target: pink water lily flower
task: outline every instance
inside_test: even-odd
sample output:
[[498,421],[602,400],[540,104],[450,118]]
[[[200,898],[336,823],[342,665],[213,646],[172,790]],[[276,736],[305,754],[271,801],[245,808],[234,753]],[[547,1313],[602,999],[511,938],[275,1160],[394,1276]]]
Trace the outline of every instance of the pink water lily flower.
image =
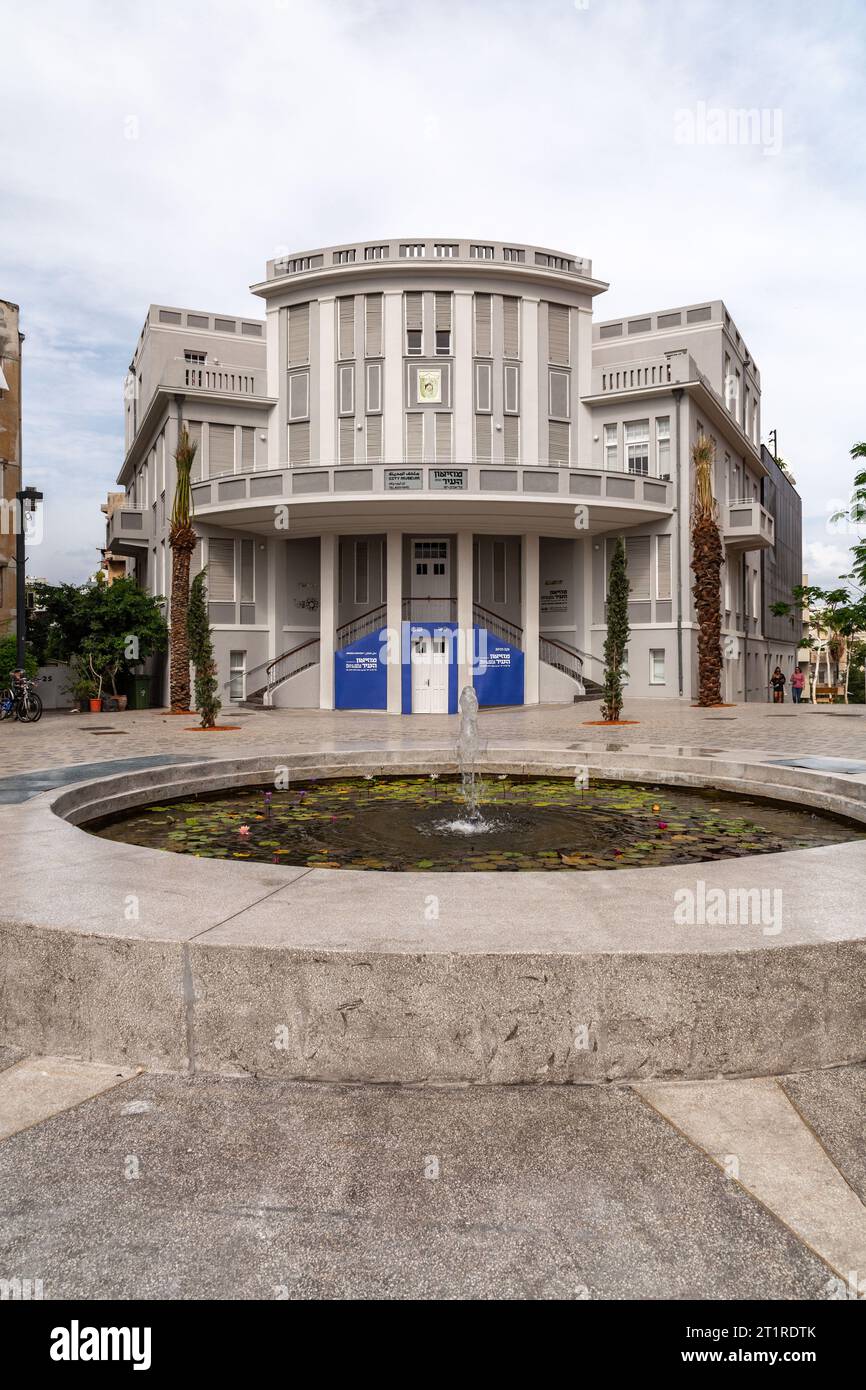
[[238,833],[243,836],[249,835],[250,831],[250,827],[244,824],[238,827]]

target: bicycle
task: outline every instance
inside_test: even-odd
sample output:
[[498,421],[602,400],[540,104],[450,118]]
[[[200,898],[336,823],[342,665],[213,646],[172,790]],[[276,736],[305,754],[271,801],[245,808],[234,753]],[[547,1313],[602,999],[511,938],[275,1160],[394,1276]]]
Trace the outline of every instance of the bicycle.
[[34,681],[28,678],[22,670],[16,669],[11,672],[12,685],[0,695],[0,719],[14,718],[22,722],[37,722],[41,717],[43,710],[41,698],[36,691]]

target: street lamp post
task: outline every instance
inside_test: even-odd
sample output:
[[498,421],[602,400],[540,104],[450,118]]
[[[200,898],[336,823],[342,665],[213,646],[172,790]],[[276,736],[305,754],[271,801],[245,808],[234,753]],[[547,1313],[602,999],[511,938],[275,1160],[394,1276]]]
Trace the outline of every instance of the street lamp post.
[[24,668],[26,641],[26,610],[25,533],[26,529],[25,520],[26,515],[35,510],[37,503],[43,499],[43,494],[31,486],[16,493],[17,507],[16,548],[16,663],[19,668]]

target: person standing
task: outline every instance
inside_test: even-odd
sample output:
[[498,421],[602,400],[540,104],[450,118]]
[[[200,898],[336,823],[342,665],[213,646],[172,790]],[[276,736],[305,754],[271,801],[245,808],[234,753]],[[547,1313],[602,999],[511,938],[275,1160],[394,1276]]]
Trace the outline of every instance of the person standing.
[[802,695],[805,684],[805,673],[798,667],[793,670],[790,683],[791,689],[792,699],[795,704],[800,704]]
[[786,677],[778,665],[772,674],[770,683],[773,691],[773,703],[784,703],[784,690],[786,682]]

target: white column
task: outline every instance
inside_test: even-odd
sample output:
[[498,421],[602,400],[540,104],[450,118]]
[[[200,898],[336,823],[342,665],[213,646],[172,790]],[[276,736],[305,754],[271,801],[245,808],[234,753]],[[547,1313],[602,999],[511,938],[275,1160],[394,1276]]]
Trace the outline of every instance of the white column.
[[461,529],[457,534],[457,613],[458,635],[458,696],[465,686],[472,684],[472,660],[474,641],[473,607],[474,603],[473,584],[473,532]]
[[539,704],[539,538],[538,534],[524,534],[521,539],[521,556],[523,572],[522,597],[522,622],[524,638],[525,704]]
[[319,456],[312,461],[330,465],[337,461],[336,444],[336,386],[335,371],[336,355],[335,332],[335,297],[319,299]]
[[401,662],[402,642],[402,553],[403,541],[402,532],[389,530],[386,534],[386,626],[389,634],[387,680],[387,712],[398,714],[402,712],[402,666]]
[[454,437],[454,461],[458,464],[467,464],[473,461],[473,384],[472,380],[473,364],[473,292],[457,290],[454,296],[454,372],[453,395]]
[[397,464],[403,461],[403,386],[402,382],[403,360],[402,332],[403,326],[402,292],[386,291],[384,295],[384,376],[383,389],[384,435],[383,457],[386,463]]
[[325,533],[320,537],[320,709],[334,709],[334,657],[336,641],[336,624],[337,616],[339,537],[334,533]]

